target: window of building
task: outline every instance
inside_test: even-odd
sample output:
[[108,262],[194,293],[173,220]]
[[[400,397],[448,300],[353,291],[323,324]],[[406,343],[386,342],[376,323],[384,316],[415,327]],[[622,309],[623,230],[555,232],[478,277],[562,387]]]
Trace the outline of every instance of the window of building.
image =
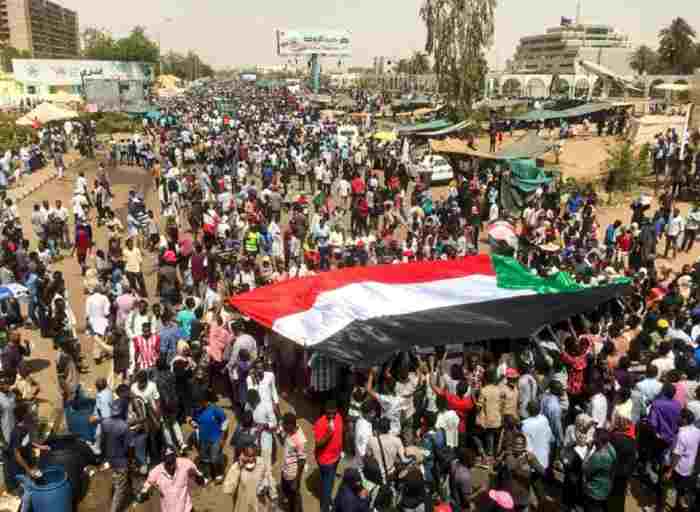
[[130,85],[127,83],[120,83],[119,85],[119,89],[120,93],[128,92],[130,89]]

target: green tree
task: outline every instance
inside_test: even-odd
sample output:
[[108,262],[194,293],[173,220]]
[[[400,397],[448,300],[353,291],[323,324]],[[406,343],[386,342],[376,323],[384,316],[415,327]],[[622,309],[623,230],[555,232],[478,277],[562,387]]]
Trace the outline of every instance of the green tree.
[[32,52],[28,50],[19,50],[11,46],[5,46],[0,49],[0,57],[2,60],[2,71],[9,73],[13,72],[12,59],[24,59],[32,57]]
[[423,52],[415,52],[411,58],[409,62],[409,67],[411,74],[421,75],[430,73],[431,67],[428,55]]
[[120,60],[129,61],[158,62],[159,58],[159,48],[157,43],[148,38],[145,33],[145,28],[140,26],[135,26],[128,36],[117,41],[118,52]]
[[668,68],[664,70],[677,74],[687,74],[691,73],[693,69],[696,49],[694,40],[696,36],[696,32],[688,23],[685,19],[679,17],[674,19],[668,27],[662,29],[659,33],[659,48],[658,52],[661,62]]
[[630,57],[629,61],[630,67],[640,75],[647,73],[648,74],[653,72],[657,69],[659,58],[657,53],[653,49],[646,45],[640,45]]
[[453,117],[465,117],[471,112],[474,101],[477,97],[488,68],[485,57],[485,50],[492,45],[494,33],[494,15],[497,0],[425,0],[419,14],[426,25],[427,31],[425,50],[434,59],[434,71],[437,75],[439,89],[446,95]]
[[106,30],[93,27],[89,27],[84,29],[81,36],[82,40],[82,56],[87,59],[100,60],[114,60],[118,58],[118,52],[117,43],[111,34]]
[[608,158],[606,162],[607,172],[608,170],[606,189],[610,194],[617,191],[622,191],[626,192],[630,191],[632,187],[644,174],[648,174],[649,170],[649,149],[647,148],[636,155],[632,144],[628,141],[613,146],[608,149]]

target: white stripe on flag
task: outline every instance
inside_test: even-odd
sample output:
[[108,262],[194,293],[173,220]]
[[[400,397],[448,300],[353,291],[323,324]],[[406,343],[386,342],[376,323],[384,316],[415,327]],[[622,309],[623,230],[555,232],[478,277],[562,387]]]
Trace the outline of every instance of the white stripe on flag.
[[273,323],[273,330],[283,336],[308,346],[313,346],[341,330],[355,320],[361,321],[384,316],[405,315],[445,307],[505,299],[536,294],[535,290],[514,290],[498,288],[496,276],[471,275],[466,277],[419,283],[403,284],[387,284],[375,282],[365,282],[348,285],[319,295],[311,309],[280,318]]

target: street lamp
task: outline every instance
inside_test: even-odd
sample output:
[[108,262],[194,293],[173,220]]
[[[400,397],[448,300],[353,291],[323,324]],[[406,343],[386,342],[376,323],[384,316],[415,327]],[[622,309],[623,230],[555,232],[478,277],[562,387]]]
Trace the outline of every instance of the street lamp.
[[169,23],[174,21],[174,19],[169,17],[164,17],[158,25],[159,27],[157,31],[158,51],[158,57],[159,71],[162,75],[162,58],[161,35],[161,29],[163,24]]

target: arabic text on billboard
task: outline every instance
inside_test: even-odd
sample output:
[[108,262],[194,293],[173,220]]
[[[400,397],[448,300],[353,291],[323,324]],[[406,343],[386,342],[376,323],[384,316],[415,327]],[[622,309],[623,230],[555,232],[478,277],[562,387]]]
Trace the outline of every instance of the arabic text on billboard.
[[82,77],[89,79],[120,80],[131,80],[150,81],[155,77],[153,64],[141,62],[77,60],[31,59],[12,59],[15,80],[24,83],[40,83],[58,86],[65,85],[81,85]]
[[278,55],[282,57],[292,56],[299,56],[317,54],[323,56],[351,56],[351,45],[350,32],[346,30],[330,31],[277,30],[277,45]]

